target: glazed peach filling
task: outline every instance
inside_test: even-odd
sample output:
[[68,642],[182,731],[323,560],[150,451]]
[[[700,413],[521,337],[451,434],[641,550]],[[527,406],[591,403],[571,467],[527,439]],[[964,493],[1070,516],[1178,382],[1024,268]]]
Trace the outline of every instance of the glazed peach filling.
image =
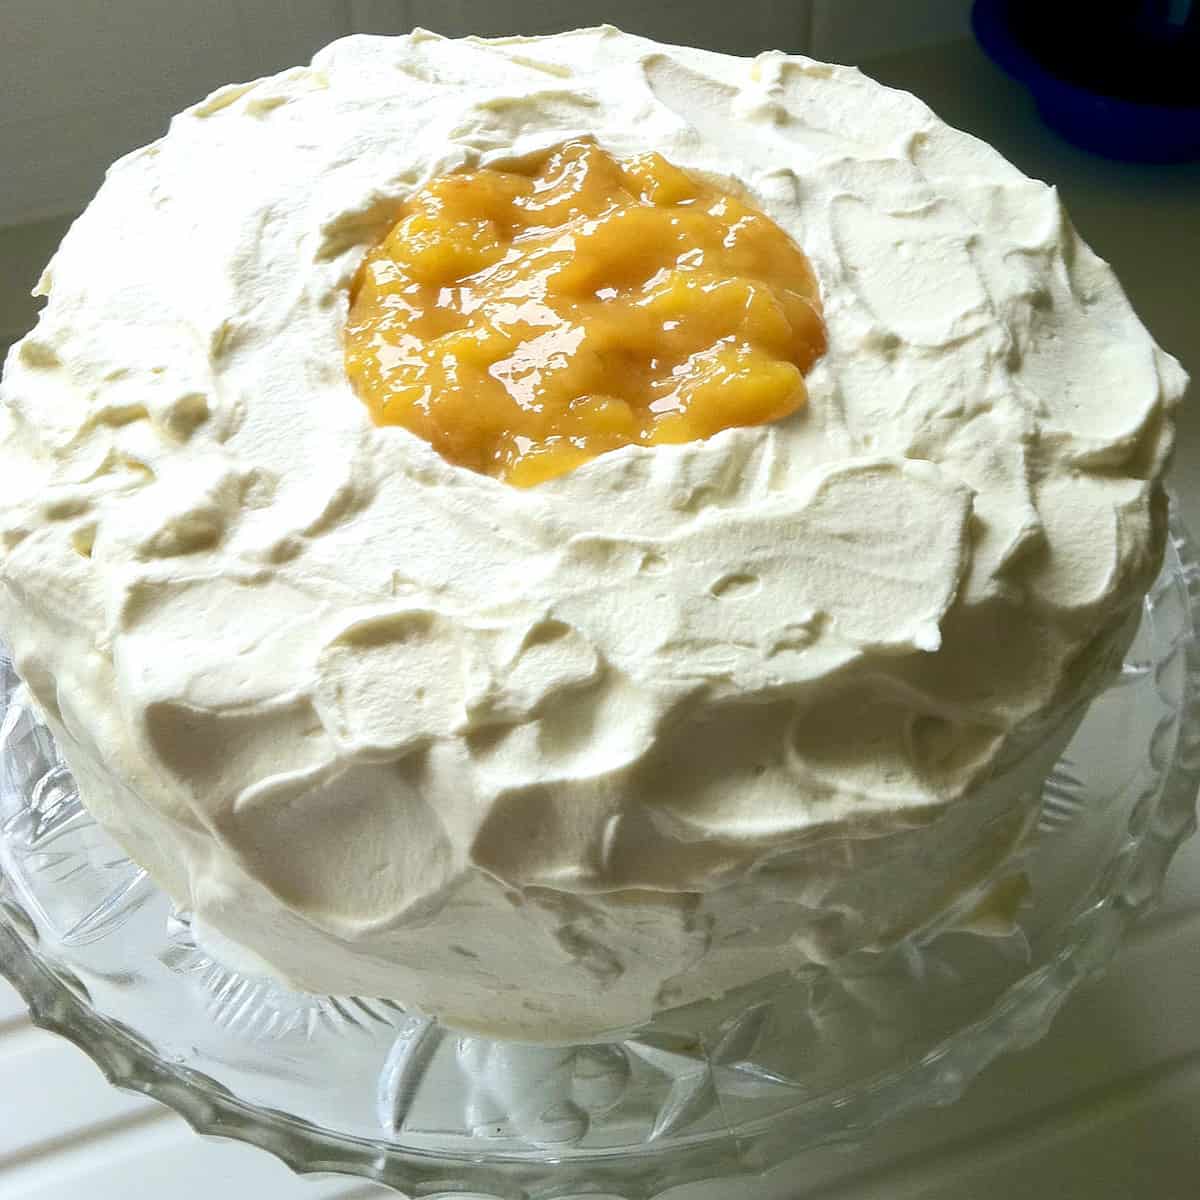
[[442,175],[411,197],[385,240],[368,255],[353,285],[345,345],[348,376],[378,423],[401,425],[429,441],[448,461],[526,487],[565,473],[589,459],[629,444],[676,443],[706,438],[728,427],[760,424],[787,416],[805,403],[804,374],[825,348],[817,284],[807,258],[779,226],[740,198],[667,163],[655,152],[619,162],[589,141],[579,140],[500,167]]

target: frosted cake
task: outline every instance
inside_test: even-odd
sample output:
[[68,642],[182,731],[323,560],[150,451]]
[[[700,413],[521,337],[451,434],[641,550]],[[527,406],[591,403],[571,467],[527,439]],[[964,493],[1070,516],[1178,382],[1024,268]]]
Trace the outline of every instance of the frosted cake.
[[[303,68],[219,91],[175,118],[164,139],[120,159],[41,277],[42,317],[6,359],[0,413],[0,628],[94,815],[171,895],[225,960],[314,991],[387,997],[465,1029],[530,1040],[591,1037],[803,964],[891,943],[1005,878],[1038,809],[1040,786],[1087,704],[1116,669],[1162,552],[1165,507],[1161,483],[1184,374],[1139,324],[1111,271],[1074,234],[1056,194],[908,97],[848,69],[773,52],[749,60],[657,44],[605,28],[535,39],[345,38]],[[557,186],[566,198],[562,239],[530,225],[531,198]],[[731,205],[763,234],[766,262],[742,263]],[[483,287],[510,267],[541,315],[506,313],[516,292]],[[612,184],[589,208],[577,205],[581,161]],[[629,321],[582,365],[602,323],[622,305]],[[506,406],[537,419],[523,434],[506,425]],[[633,232],[604,240],[617,205]],[[548,424],[550,377],[567,427]],[[688,221],[702,208],[729,236]],[[470,184],[473,208],[446,208]],[[547,271],[521,273],[536,247]]]

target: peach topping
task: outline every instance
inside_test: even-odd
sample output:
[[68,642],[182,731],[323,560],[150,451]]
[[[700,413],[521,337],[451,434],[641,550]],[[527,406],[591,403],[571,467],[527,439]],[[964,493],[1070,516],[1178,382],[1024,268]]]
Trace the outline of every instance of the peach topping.
[[447,460],[520,486],[534,485],[626,444],[676,443],[709,437],[726,427],[766,423],[796,411],[805,401],[804,374],[825,349],[817,284],[807,258],[780,227],[742,199],[671,165],[654,152],[619,162],[590,141],[579,140],[499,167],[441,175],[411,197],[385,240],[367,256],[354,283],[346,335],[348,377],[379,424],[400,424],[430,442]]

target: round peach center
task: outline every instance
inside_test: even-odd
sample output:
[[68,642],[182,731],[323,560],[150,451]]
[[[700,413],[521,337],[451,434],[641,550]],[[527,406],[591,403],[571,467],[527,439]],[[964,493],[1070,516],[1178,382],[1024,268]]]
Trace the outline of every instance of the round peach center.
[[353,286],[346,336],[346,364],[349,378],[379,424],[400,424],[428,441],[449,461],[523,487],[537,484],[618,447],[704,439],[727,427],[761,424],[793,413],[805,400],[804,374],[826,347],[817,285],[807,258],[778,225],[743,200],[671,165],[655,152],[618,162],[590,141],[581,140],[495,168],[442,175],[411,197],[385,240],[368,254]]

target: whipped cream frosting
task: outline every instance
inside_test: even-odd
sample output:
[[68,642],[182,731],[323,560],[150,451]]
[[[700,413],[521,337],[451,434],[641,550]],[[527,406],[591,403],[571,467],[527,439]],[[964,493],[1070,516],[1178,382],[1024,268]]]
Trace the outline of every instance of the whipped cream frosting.
[[[943,124],[920,102],[844,68],[773,52],[748,60],[654,43],[605,28],[535,39],[345,38],[320,51],[310,66],[219,91],[175,118],[166,137],[118,161],[41,278],[44,312],[6,361],[0,420],[0,625],[96,816],[226,950],[305,989],[390,997],[465,1028],[535,1040],[592,1036],[774,972],[897,938],[1001,875],[1036,809],[1039,785],[1085,703],[1114,667],[1162,549],[1162,474],[1185,376],[1138,323],[1110,270],[1075,235],[1053,189],[1025,177],[984,144]],[[376,427],[345,379],[341,338],[353,273],[411,192],[437,173],[533,151],[583,134],[620,156],[656,149],[677,165],[740,187],[806,251],[820,281],[830,348],[808,377],[808,408],[771,426],[727,430],[704,442],[619,450],[527,491],[451,466],[405,429]]]

